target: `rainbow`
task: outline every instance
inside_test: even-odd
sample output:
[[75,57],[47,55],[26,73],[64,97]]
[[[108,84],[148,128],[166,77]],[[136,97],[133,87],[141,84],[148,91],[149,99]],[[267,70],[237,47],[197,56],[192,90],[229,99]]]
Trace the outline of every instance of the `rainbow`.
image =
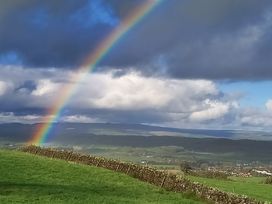
[[133,27],[141,20],[163,0],[148,0],[138,7],[122,22],[106,37],[86,59],[82,65],[79,68],[75,75],[72,76],[69,83],[63,87],[62,91],[52,107],[48,110],[47,117],[47,122],[40,124],[34,132],[32,138],[28,141],[28,145],[41,145],[45,143],[54,125],[54,123],[58,121],[62,114],[64,108],[70,100],[77,90],[80,83],[88,74],[90,72],[94,71],[98,64],[118,41]]

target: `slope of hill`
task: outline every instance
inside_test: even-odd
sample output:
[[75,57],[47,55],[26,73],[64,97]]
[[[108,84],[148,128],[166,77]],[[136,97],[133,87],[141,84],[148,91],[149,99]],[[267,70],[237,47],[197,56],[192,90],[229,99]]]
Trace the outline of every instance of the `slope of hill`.
[[207,178],[192,176],[190,176],[190,180],[191,180],[210,186],[217,188],[226,192],[237,193],[237,194],[246,195],[261,201],[268,202],[272,203],[271,185],[269,184],[265,184],[264,182],[266,178],[267,177],[251,177],[247,178],[243,177],[231,177],[227,180],[211,178]]
[[191,197],[176,193],[166,191],[122,174],[99,168],[70,163],[63,161],[49,159],[14,151],[0,150],[0,203],[89,203],[203,203]]

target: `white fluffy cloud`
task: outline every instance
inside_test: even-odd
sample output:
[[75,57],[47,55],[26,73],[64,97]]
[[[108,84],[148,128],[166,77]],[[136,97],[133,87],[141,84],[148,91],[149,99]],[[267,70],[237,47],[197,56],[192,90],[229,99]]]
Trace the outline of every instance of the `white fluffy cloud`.
[[114,73],[110,72],[109,73],[95,74],[90,74],[87,78],[86,82],[81,84],[77,95],[74,99],[74,104],[81,103],[81,106],[99,108],[122,110],[160,109],[166,111],[182,112],[198,108],[198,100],[202,100],[212,95],[217,95],[218,91],[215,84],[213,82],[205,80],[178,80],[158,78],[144,77],[137,73],[133,72],[127,74],[119,77],[114,77]]
[[6,91],[7,87],[5,82],[1,81],[0,82],[0,96],[4,94]]
[[272,115],[272,100],[268,100],[264,106],[264,108],[244,108],[244,109],[240,111],[239,117],[241,125],[244,126],[253,127],[259,129],[265,128],[266,129],[271,129],[272,123],[272,119],[271,121]]
[[204,121],[208,120],[217,119],[224,116],[224,115],[228,113],[230,108],[230,104],[228,103],[219,102],[215,101],[205,100],[205,106],[207,107],[206,109],[194,112],[190,115],[190,119],[193,121]]
[[[96,73],[88,74],[84,81],[80,82],[75,94],[67,104],[69,108],[84,109],[99,109],[122,110],[141,110],[150,109],[165,112],[186,112],[199,111],[202,107],[203,101],[212,97],[217,97],[219,91],[214,82],[207,80],[179,80],[163,78],[146,77],[136,72],[130,72],[120,76],[116,76],[116,72],[107,72],[105,73]],[[44,71],[39,69],[23,69],[19,67],[7,67],[3,69],[3,73],[0,77],[10,82],[13,88],[13,92],[12,100],[17,101],[22,107],[29,108],[49,108],[61,97],[61,93],[66,90],[67,85],[75,82],[70,81],[76,73],[69,71],[59,71],[56,69],[52,69],[44,73]],[[35,83],[35,88],[26,92],[26,88],[20,88],[25,82],[32,79],[31,75],[36,77],[33,83]],[[18,81],[17,78],[20,72],[22,72],[21,76]],[[14,73],[14,75],[9,75],[9,73]]]
[[37,96],[42,96],[54,93],[58,91],[60,87],[59,88],[59,84],[53,82],[48,79],[42,79],[37,81],[37,85],[36,89],[32,92],[32,95]]
[[62,121],[66,122],[77,123],[91,123],[104,122],[95,118],[93,118],[83,115],[68,115],[70,116],[66,116],[62,118]]
[[241,114],[240,121],[242,126],[246,126],[253,127],[261,129],[262,128],[271,128],[272,124],[272,119],[271,121],[272,115],[272,114],[268,112],[264,112],[259,110],[249,111],[250,110],[246,110]]
[[40,116],[36,115],[24,115],[20,116],[16,115],[12,112],[8,112],[6,113],[0,113],[0,123],[33,123],[42,122],[43,120],[44,119]]
[[240,122],[242,126],[249,126],[261,129],[262,128],[271,128],[272,124],[272,119],[271,121],[272,115],[272,99],[270,99],[264,104],[266,109],[260,109],[254,108],[256,109],[251,108],[245,109],[240,113]]
[[[95,107],[99,108],[118,109],[133,109],[156,108],[160,108],[166,105],[171,100],[171,96],[169,95],[168,90],[164,81],[150,78],[150,79],[142,77],[134,73],[130,73],[130,74],[119,77],[115,77],[110,73],[106,74],[104,73],[102,74],[96,74],[88,76],[88,82],[86,87],[83,87],[85,93],[88,93],[87,87],[92,87],[94,88],[89,89],[89,93],[88,97],[89,105]],[[98,85],[98,87],[93,87],[93,84]],[[102,89],[97,89],[99,87]]]
[[[242,109],[237,105],[239,99],[221,92],[215,82],[208,80],[186,80],[155,77],[146,77],[137,72],[128,72],[121,75],[112,71],[113,72],[92,73],[88,74],[85,79],[78,85],[76,93],[67,104],[64,114],[59,120],[69,122],[126,122],[149,123],[180,127],[206,128],[215,127],[229,127],[255,126],[266,127],[272,125],[270,121],[272,111],[250,110]],[[34,109],[42,110],[50,108],[55,102],[60,100],[61,94],[69,84],[74,83],[70,79],[74,78],[75,73],[71,71],[66,71],[55,69],[45,71],[40,69],[29,69],[17,67],[3,67],[0,71],[0,102],[1,106],[0,117],[0,122],[21,122],[32,123],[44,121],[47,119],[38,112],[30,112]],[[267,110],[272,110],[271,105],[272,103],[270,99],[266,104]],[[32,80],[33,86],[29,88],[25,85],[28,80]],[[23,110],[23,114],[16,114],[17,109]],[[10,113],[14,107],[14,113]]]
[[271,99],[266,102],[266,106],[267,110],[272,111],[272,99]]
[[[129,117],[129,112],[138,112],[137,117],[148,118],[162,117],[158,120],[174,121],[177,123],[184,123],[184,121],[189,121],[200,122],[225,116],[229,110],[230,102],[226,101],[220,95],[220,93],[215,82],[208,80],[182,80],[154,77],[146,77],[137,72],[129,72],[119,76],[117,72],[113,72],[95,73],[88,74],[85,79],[79,83],[76,93],[67,104],[70,114],[66,115],[61,119],[64,121],[77,122],[107,121],[106,117],[100,118],[96,115],[88,115],[89,111],[96,110],[103,110],[107,112],[114,111],[121,112],[125,117]],[[61,94],[67,86],[74,82],[70,80],[74,78],[75,72],[52,69],[46,71],[39,69],[29,69],[18,67],[3,67],[1,70],[0,80],[5,84],[9,83],[12,88],[10,96],[4,96],[0,97],[0,103],[3,101],[12,105],[16,108],[25,109],[39,108],[46,109],[51,107],[55,102],[60,100]],[[26,81],[32,81],[33,87],[26,87]],[[32,118],[38,121],[43,120],[42,118]]]

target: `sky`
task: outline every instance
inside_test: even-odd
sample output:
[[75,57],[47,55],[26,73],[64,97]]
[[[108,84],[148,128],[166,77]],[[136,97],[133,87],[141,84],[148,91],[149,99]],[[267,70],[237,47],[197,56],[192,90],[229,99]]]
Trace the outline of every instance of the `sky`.
[[[65,107],[58,122],[77,122],[138,123],[183,128],[272,130],[272,0],[204,0],[162,0],[159,4],[121,38],[100,62],[94,72],[87,74],[86,79],[80,82],[77,91]],[[39,1],[33,0],[0,0],[0,123],[18,122],[23,123],[35,123],[48,121],[47,113],[67,84],[72,83],[71,79],[85,60],[99,44],[139,6],[149,0],[56,0]]]

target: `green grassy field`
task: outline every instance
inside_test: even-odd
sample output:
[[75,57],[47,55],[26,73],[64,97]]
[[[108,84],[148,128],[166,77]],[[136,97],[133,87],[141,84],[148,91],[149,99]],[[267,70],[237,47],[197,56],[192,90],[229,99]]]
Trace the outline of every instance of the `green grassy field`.
[[126,175],[95,167],[70,163],[64,161],[51,159],[46,158],[15,151],[0,150],[0,203],[66,203],[139,203],[193,203],[204,203],[191,196],[166,191],[146,183],[137,180]]
[[239,177],[230,177],[230,180],[222,180],[206,178],[199,177],[189,176],[189,179],[202,183],[209,186],[215,187],[224,191],[228,192],[232,192],[238,194],[246,195],[261,201],[267,201],[272,202],[272,185],[266,184],[264,184],[265,177],[251,177],[247,178]]

